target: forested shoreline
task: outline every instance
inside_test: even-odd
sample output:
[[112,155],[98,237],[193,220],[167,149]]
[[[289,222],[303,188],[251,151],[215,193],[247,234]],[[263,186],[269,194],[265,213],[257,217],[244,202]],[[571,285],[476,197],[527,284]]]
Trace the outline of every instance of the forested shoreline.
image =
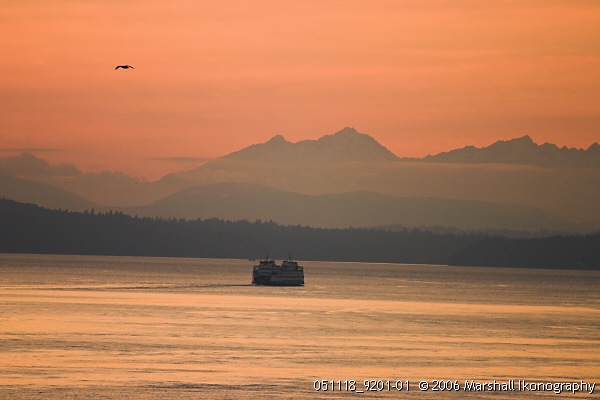
[[196,220],[151,218],[131,216],[118,212],[97,213],[92,210],[83,212],[47,209],[34,205],[0,198],[0,253],[74,254],[144,256],[223,258],[260,258],[268,255],[272,258],[287,258],[290,253],[300,260],[311,260],[361,262],[379,262],[481,266],[579,269],[600,269],[600,234],[586,235],[560,235],[538,238],[507,238],[479,233],[455,233],[441,234],[418,230],[389,231],[373,229],[325,229],[302,226],[285,226],[263,221],[225,221],[216,219]]

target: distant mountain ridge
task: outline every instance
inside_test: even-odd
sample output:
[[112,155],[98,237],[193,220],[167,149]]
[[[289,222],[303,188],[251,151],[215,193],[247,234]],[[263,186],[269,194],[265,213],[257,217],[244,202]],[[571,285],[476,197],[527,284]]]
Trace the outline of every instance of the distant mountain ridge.
[[372,161],[403,161],[437,163],[457,163],[472,164],[477,163],[531,165],[545,167],[600,167],[600,145],[596,141],[586,149],[559,147],[552,143],[536,144],[529,135],[509,140],[499,140],[488,146],[480,148],[471,145],[421,158],[400,158],[368,134],[359,133],[355,128],[347,127],[331,135],[326,135],[316,140],[305,140],[294,143],[288,141],[281,135],[277,135],[266,142],[252,145],[224,156],[220,159],[250,162],[304,162],[308,163],[319,162]]
[[560,148],[554,144],[546,143],[538,145],[528,135],[505,141],[498,141],[487,147],[479,148],[468,146],[431,156],[424,157],[422,161],[429,162],[462,163],[489,163],[535,165],[545,167],[600,167],[600,146],[596,141],[586,149],[567,148],[566,146]]
[[355,128],[347,127],[331,135],[326,135],[316,140],[305,140],[294,143],[287,141],[282,135],[276,135],[267,142],[253,145],[227,155],[222,158],[231,160],[259,162],[333,162],[356,161],[369,161],[373,162],[398,160],[397,156],[370,136],[359,132]]

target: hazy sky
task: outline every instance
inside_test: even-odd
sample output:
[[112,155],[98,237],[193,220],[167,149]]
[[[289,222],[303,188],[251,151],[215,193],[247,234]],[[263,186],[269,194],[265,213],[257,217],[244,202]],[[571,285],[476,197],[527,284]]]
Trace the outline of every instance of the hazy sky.
[[[169,171],[193,164],[195,159],[218,157],[281,133],[290,141],[314,139],[349,126],[370,134],[399,156],[422,156],[470,144],[478,146],[527,134],[540,144],[547,141],[571,147],[586,147],[600,139],[600,1],[568,0],[409,0],[220,0],[1,0],[0,5],[0,157],[28,148],[48,160],[75,163],[83,170],[119,170],[139,176],[157,177]],[[133,64],[134,70],[114,70],[117,64]]]

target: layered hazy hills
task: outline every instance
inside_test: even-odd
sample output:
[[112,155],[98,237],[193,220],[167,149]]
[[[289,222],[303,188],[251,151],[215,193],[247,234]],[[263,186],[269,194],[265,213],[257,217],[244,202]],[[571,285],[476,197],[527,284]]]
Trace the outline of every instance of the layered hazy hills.
[[300,194],[258,184],[244,183],[220,183],[189,188],[168,196],[148,206],[124,209],[125,213],[149,216],[207,219],[213,217],[229,220],[271,220],[288,225],[307,225],[315,227],[378,227],[397,224],[407,226],[438,226],[469,230],[491,229],[496,230],[560,231],[573,230],[578,228],[561,218],[533,207],[508,205],[468,200],[453,200],[434,198],[400,198],[367,191],[313,195]]
[[88,209],[95,206],[124,206],[146,204],[183,188],[181,185],[171,185],[167,182],[162,182],[158,184],[145,181],[117,172],[84,173],[75,166],[71,164],[52,165],[46,161],[29,153],[23,153],[15,156],[0,158],[0,196],[53,208],[60,208],[73,210]]
[[[223,182],[251,182],[298,193],[317,195],[342,192],[371,191],[396,197],[438,198],[460,200],[468,200],[535,207],[576,223],[589,223],[600,228],[600,168],[579,166],[596,163],[598,145],[591,145],[588,150],[559,149],[555,167],[546,167],[535,161],[539,154],[545,154],[550,145],[536,145],[529,137],[497,142],[483,149],[467,147],[448,154],[444,153],[424,159],[400,159],[372,138],[351,128],[345,129],[317,140],[291,143],[278,136],[264,143],[253,145],[189,171],[171,174],[163,178],[162,182],[186,187]],[[576,160],[565,165],[563,153]],[[551,164],[549,152],[543,162]],[[479,154],[477,163],[471,154]]]
[[422,160],[428,162],[459,163],[489,163],[534,165],[546,167],[591,167],[596,168],[600,167],[600,146],[596,141],[586,149],[580,149],[564,147],[560,148],[554,144],[546,143],[538,146],[528,135],[523,137],[506,141],[498,141],[489,146],[482,148],[477,148],[473,146],[467,146],[463,148],[441,153],[433,156],[427,156]]
[[68,191],[46,183],[11,176],[0,173],[0,197],[3,197],[25,203],[33,203],[45,207],[55,209],[67,209],[75,211],[81,211],[92,208],[94,204],[79,196]]
[[[594,144],[585,149],[567,149],[548,144],[537,145],[529,137],[497,142],[483,148],[468,147],[420,159],[400,159],[372,137],[350,128],[345,128],[339,132],[314,140],[290,142],[279,135],[263,143],[255,144],[187,171],[170,174],[155,182],[139,180],[117,172],[83,173],[74,166],[65,165],[53,166],[38,158],[27,154],[0,159],[0,171],[17,181],[4,180],[0,188],[0,196],[56,208],[81,209],[82,204],[92,204],[98,208],[125,209],[141,215],[160,215],[166,217],[248,219],[256,218],[284,223],[320,226],[378,226],[382,225],[435,226],[470,229],[549,230],[600,229],[600,191],[599,144]],[[13,197],[19,179],[42,184],[30,197]],[[57,197],[46,190],[60,187],[65,198],[49,204],[47,199]],[[85,203],[76,205],[68,194],[73,194]]]

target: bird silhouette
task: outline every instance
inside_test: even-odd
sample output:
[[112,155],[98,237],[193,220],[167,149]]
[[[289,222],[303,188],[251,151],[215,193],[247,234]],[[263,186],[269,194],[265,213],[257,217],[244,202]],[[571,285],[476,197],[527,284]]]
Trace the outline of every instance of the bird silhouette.
[[136,69],[132,66],[128,65],[119,65],[115,67],[115,70],[120,68],[127,69]]

